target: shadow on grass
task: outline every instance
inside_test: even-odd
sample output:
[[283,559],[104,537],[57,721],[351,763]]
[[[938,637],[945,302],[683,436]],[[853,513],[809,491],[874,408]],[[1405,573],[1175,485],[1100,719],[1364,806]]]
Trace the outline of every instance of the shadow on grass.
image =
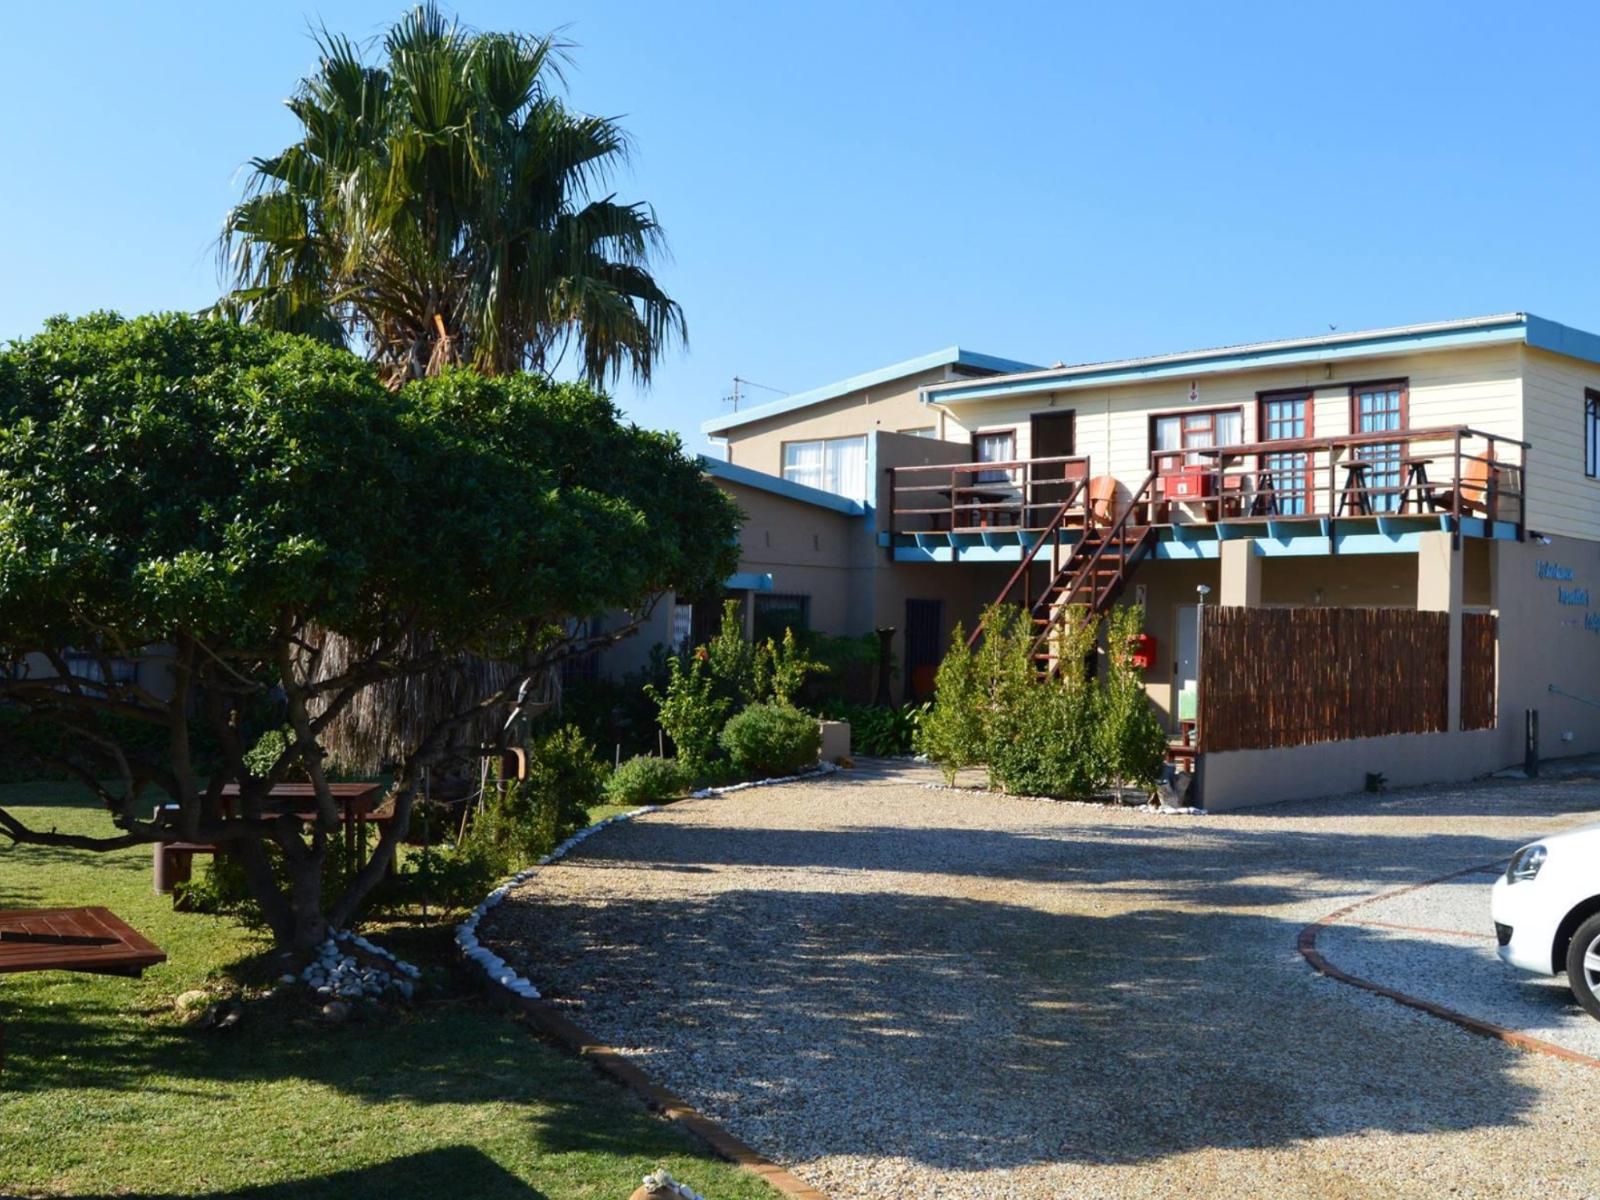
[[[116,1196],[160,1200],[181,1195],[188,1200],[340,1200],[365,1197],[452,1196],[469,1197],[473,1200],[548,1200],[545,1193],[524,1182],[480,1150],[466,1145],[454,1145],[400,1157],[381,1164],[280,1183],[201,1193],[168,1193],[116,1192]],[[107,1197],[83,1200],[111,1200]]]

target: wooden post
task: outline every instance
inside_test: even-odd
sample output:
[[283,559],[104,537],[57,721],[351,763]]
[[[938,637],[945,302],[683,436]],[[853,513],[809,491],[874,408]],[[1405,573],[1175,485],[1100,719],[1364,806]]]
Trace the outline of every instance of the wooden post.
[[1461,434],[1459,427],[1454,433],[1454,480],[1452,488],[1452,514],[1453,518],[1452,549],[1460,549],[1462,465]]

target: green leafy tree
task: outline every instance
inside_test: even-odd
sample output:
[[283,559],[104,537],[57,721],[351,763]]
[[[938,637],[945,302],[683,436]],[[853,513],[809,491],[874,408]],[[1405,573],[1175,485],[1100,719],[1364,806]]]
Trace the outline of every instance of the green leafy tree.
[[646,691],[659,707],[658,721],[664,732],[671,738],[684,774],[691,780],[705,777],[722,757],[717,735],[734,709],[734,703],[720,692],[706,657],[697,651],[686,659],[674,658],[669,665],[669,678],[664,691],[651,684],[645,684]]
[[468,32],[430,3],[415,8],[382,38],[380,60],[372,63],[349,38],[323,32],[316,38],[321,60],[287,103],[302,130],[298,140],[275,155],[254,159],[246,196],[227,216],[219,253],[232,285],[217,309],[250,323],[312,335],[370,352],[391,386],[461,364],[486,374],[552,370],[570,349],[582,377],[598,385],[626,372],[645,383],[662,352],[686,336],[682,312],[652,275],[652,261],[664,251],[661,230],[649,205],[618,201],[608,180],[627,159],[629,140],[614,121],[574,111],[559,95],[565,46],[550,37]]
[[952,632],[950,646],[936,673],[934,700],[916,727],[915,748],[939,766],[947,784],[953,785],[960,769],[986,761],[985,719],[986,699],[974,652],[968,647],[966,633],[958,621]]
[[[422,771],[452,755],[482,753],[481,721],[501,730],[529,681],[634,629],[665,588],[710,588],[733,568],[737,511],[672,438],[622,424],[612,403],[581,385],[553,385],[529,374],[489,378],[458,370],[389,393],[369,363],[310,339],[186,317],[52,321],[43,333],[0,351],[0,666],[0,702],[23,711],[25,720],[0,723],[0,761],[42,746],[52,768],[69,772],[106,806],[115,831],[99,838],[38,829],[0,808],[0,831],[16,843],[104,850],[163,840],[217,842],[240,863],[277,939],[304,951],[347,922],[382,876],[408,826]],[[394,814],[370,862],[330,896],[320,870],[339,831],[339,813],[326,785],[324,733],[361,696],[474,654],[514,667],[499,683],[459,687],[433,717],[407,735],[395,764]],[[240,715],[273,702],[292,732],[270,766],[245,762],[250,743]],[[316,818],[309,824],[272,810],[269,789],[302,769],[314,785]],[[571,616],[616,608],[633,614],[597,639],[577,636]],[[171,682],[165,691],[122,677],[111,660],[153,663]],[[191,752],[200,728],[217,744],[220,769],[203,773]],[[68,653],[97,655],[101,677],[88,681],[68,668]],[[331,671],[324,655],[336,635],[354,649]],[[289,885],[276,881],[268,844],[284,862]],[[221,804],[227,783],[242,789],[237,810]],[[123,738],[122,724],[155,730],[157,737]],[[151,813],[159,789],[173,805]],[[30,736],[42,724],[66,737]]]
[[[1008,659],[998,667],[1001,678],[989,731],[990,767],[993,780],[1004,790],[1017,794],[1073,798],[1085,798],[1104,785],[1107,771],[1098,736],[1102,714],[1102,694],[1096,680],[1078,667],[1093,653],[1100,622],[1078,607],[1059,613],[1050,641],[1051,652],[1063,668],[1040,679],[1031,657],[1032,627],[1022,620],[1023,634],[1002,649]],[[1020,686],[1014,681],[1025,677],[1029,682]]]
[[1144,626],[1143,607],[1129,605],[1114,610],[1107,623],[1107,670],[1098,728],[1099,753],[1106,766],[1109,779],[1120,786],[1153,789],[1159,779],[1167,749],[1167,737],[1145,693],[1142,670],[1134,664],[1131,651],[1132,641]]

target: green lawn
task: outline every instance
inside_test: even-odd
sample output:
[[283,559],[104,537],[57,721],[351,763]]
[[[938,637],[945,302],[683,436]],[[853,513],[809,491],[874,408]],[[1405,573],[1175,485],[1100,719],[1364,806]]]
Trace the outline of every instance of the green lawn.
[[[402,1195],[620,1200],[658,1163],[715,1200],[771,1196],[759,1180],[713,1159],[622,1091],[488,1007],[453,961],[447,927],[392,926],[367,932],[427,969],[429,987],[415,1008],[336,1028],[322,1025],[301,993],[250,1002],[240,1027],[204,1032],[176,1016],[173,998],[191,988],[258,990],[269,979],[264,940],[227,919],[174,913],[167,898],[151,894],[149,849],[102,855],[24,847],[0,849],[0,908],[95,903],[107,905],[164,949],[170,960],[138,980],[46,973],[0,976],[0,1020],[6,1023],[7,1064],[0,1078],[0,1194],[261,1196],[275,1200]],[[0,801],[31,822],[76,831],[106,831],[110,822],[65,785],[0,785]]]

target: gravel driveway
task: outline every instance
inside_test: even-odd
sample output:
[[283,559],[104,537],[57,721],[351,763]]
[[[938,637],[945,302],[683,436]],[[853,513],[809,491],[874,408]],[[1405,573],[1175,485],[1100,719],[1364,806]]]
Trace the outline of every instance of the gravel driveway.
[[1500,964],[1494,935],[1485,928],[1491,888],[1500,871],[1481,871],[1445,880],[1402,894],[1381,897],[1345,916],[1319,933],[1318,948],[1332,964],[1352,975],[1600,1061],[1600,1025],[1578,1005],[1563,977],[1536,976]]
[[[488,919],[480,934],[595,1036],[625,1051],[662,1083],[837,1200],[872,1197],[1405,1196],[1600,1197],[1600,1070],[1513,1049],[1312,973],[1295,949],[1303,925],[1355,900],[1502,858],[1533,835],[1600,818],[1600,783],[1586,778],[1417,790],[1206,817],[1177,817],[925,789],[926,771],[883,767],[690,802],[609,830],[519,889]],[[1393,931],[1346,925],[1324,947],[1336,961],[1369,953]],[[1439,944],[1432,965],[1442,971],[1499,970],[1476,948]]]

